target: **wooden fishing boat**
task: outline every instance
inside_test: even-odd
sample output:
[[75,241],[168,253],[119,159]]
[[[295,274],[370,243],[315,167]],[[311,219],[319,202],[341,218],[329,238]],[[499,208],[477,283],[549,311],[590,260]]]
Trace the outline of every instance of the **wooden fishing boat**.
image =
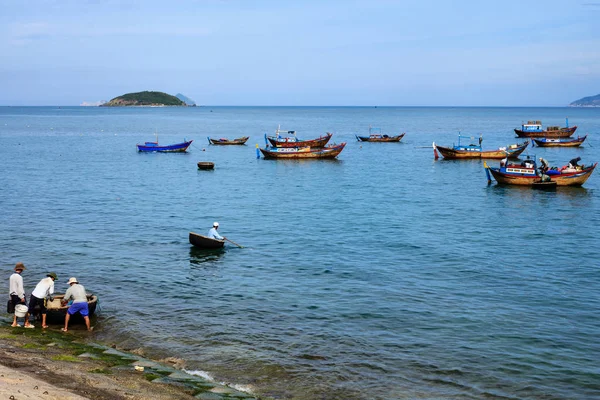
[[199,248],[208,249],[214,249],[223,248],[225,241],[223,240],[219,240],[210,238],[193,232],[189,232],[189,242],[193,245]]
[[146,142],[143,144],[138,144],[136,145],[139,152],[186,152],[188,148],[194,140],[189,140],[191,141],[186,141],[179,143],[168,145],[159,145],[158,141],[152,142]]
[[[69,305],[62,305],[61,302],[64,298],[64,294],[55,294],[53,300],[54,301],[48,301],[46,306],[47,310],[46,322],[56,324],[64,324],[65,316],[66,316]],[[98,297],[93,294],[87,294],[89,315],[90,317],[94,315],[98,302]],[[70,323],[80,323],[85,322],[79,312],[70,317]]]
[[546,137],[537,139],[535,138],[532,139],[538,147],[578,147],[584,142],[587,137],[587,134],[586,136],[574,138],[552,138]]
[[513,144],[505,147],[501,147],[495,150],[483,150],[481,145],[482,139],[480,136],[478,144],[461,145],[461,138],[468,137],[459,134],[458,145],[453,145],[453,147],[447,147],[439,146],[434,143],[434,149],[437,149],[445,159],[465,159],[482,158],[493,159],[514,158],[518,158],[521,153],[525,150],[529,143],[528,141],[521,144]]
[[529,158],[520,163],[516,164],[511,163],[501,164],[499,168],[491,167],[484,163],[489,184],[491,181],[490,173],[498,184],[531,186],[541,181],[549,181],[556,182],[556,186],[580,186],[584,184],[591,175],[596,167],[598,163],[588,166],[580,166],[576,168],[572,168],[564,167],[560,169],[549,169],[544,172],[545,179],[542,179],[542,175],[537,169],[535,158]]
[[249,138],[249,136],[244,136],[246,137],[242,137],[234,139],[221,138],[217,139],[213,139],[209,137],[208,138],[209,143],[215,145],[244,145],[247,141]]
[[296,135],[296,131],[285,131],[280,129],[279,125],[274,136],[267,136],[265,133],[265,141],[268,146],[277,147],[313,147],[311,148],[324,147],[333,135],[334,134],[327,132],[325,136],[321,136],[317,138],[308,140],[299,139]]
[[535,137],[558,138],[565,138],[569,137],[574,133],[578,126],[568,127],[568,119],[567,122],[567,127],[549,126],[544,129],[540,120],[536,120],[534,121],[528,121],[527,124],[522,124],[521,129],[514,129],[514,130],[518,137],[526,137],[531,138]]
[[338,145],[334,145],[326,147],[319,147],[315,148],[307,146],[308,147],[280,147],[260,149],[265,159],[329,159],[337,157],[345,147],[346,143],[345,142]]
[[369,127],[369,136],[363,136],[355,135],[358,141],[367,142],[399,142],[404,137],[405,133],[393,136],[390,136],[386,134],[382,134],[380,128]]

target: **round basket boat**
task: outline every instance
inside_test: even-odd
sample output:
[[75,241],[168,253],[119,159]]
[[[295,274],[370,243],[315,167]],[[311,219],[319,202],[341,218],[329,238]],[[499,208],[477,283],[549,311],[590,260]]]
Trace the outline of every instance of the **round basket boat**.
[[198,169],[203,170],[210,170],[214,169],[214,163],[210,162],[198,162],[197,165],[198,165]]
[[[62,305],[61,301],[64,297],[64,294],[55,294],[53,301],[47,301],[47,323],[64,323],[64,321],[69,305]],[[90,317],[94,315],[98,301],[98,297],[93,294],[87,294],[89,315]],[[71,322],[76,323],[83,323],[83,319],[78,312],[71,317]]]

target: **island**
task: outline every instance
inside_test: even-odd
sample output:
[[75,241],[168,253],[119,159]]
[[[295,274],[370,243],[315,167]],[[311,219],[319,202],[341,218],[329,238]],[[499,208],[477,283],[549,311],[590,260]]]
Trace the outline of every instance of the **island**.
[[598,95],[586,97],[580,99],[573,102],[568,106],[573,107],[600,107],[600,94],[598,94]]
[[188,106],[185,102],[176,97],[163,92],[153,91],[142,91],[144,92],[130,93],[116,97],[105,103],[99,106],[104,107],[133,106],[159,107],[164,106]]

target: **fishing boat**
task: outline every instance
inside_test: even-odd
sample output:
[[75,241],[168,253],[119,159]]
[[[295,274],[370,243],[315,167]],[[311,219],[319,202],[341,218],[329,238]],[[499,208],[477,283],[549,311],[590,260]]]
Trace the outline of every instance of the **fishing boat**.
[[193,232],[189,232],[189,242],[193,245],[199,248],[208,249],[216,249],[224,247],[225,240],[219,240],[210,238]]
[[146,142],[143,144],[138,144],[136,145],[139,152],[186,152],[188,148],[194,140],[187,141],[186,142],[184,138],[184,142],[168,145],[159,145],[158,140],[154,142]]
[[528,141],[520,144],[513,144],[505,147],[501,147],[495,150],[483,150],[481,145],[482,137],[480,136],[478,140],[478,144],[471,143],[467,145],[461,144],[461,138],[470,138],[472,141],[474,138],[458,134],[458,145],[453,145],[453,147],[444,147],[433,144],[434,148],[434,154],[437,159],[437,154],[435,150],[439,151],[445,159],[464,159],[483,158],[492,159],[517,158],[525,150],[529,143]]
[[537,139],[535,138],[532,139],[538,147],[578,147],[584,142],[587,137],[587,134],[586,136],[574,138],[552,138],[546,137]]
[[541,121],[537,120],[533,121],[528,121],[527,124],[522,124],[521,129],[514,129],[514,130],[518,137],[528,137],[532,138],[535,137],[558,138],[565,138],[570,137],[574,133],[578,126],[568,127],[568,118],[566,121],[566,127],[553,126],[549,126],[544,129],[542,125]]
[[390,136],[386,134],[382,134],[381,128],[374,128],[370,126],[369,129],[369,136],[363,136],[355,135],[358,141],[367,142],[399,142],[404,137],[405,133],[400,134],[395,136]]
[[249,139],[249,135],[244,137],[237,138],[235,139],[231,139],[223,138],[215,139],[208,137],[209,144],[218,145],[244,145],[247,141]]
[[306,140],[299,139],[296,135],[296,131],[289,131],[281,130],[279,125],[274,136],[267,136],[265,133],[265,141],[267,145],[274,147],[312,147],[310,148],[324,147],[333,135],[332,133],[327,132],[325,136],[319,136],[318,138]]
[[345,142],[338,145],[334,145],[325,147],[316,147],[316,148],[308,146],[304,147],[286,147],[262,148],[260,149],[265,159],[331,159],[337,157],[344,148],[346,144]]
[[540,182],[556,182],[556,186],[580,186],[584,184],[591,175],[596,167],[597,163],[587,166],[579,166],[575,168],[564,167],[547,169],[543,175],[537,168],[535,157],[531,158],[529,157],[520,163],[507,163],[501,162],[499,167],[491,167],[484,163],[489,184],[491,181],[490,173],[498,184],[513,185],[532,186]]
[[[62,305],[61,301],[64,299],[64,294],[55,294],[52,301],[48,300],[47,305],[46,323],[63,324],[66,316],[69,305]],[[98,297],[93,294],[87,294],[89,315],[90,317],[94,315],[98,302]],[[74,323],[84,322],[79,312],[71,316],[70,321]]]

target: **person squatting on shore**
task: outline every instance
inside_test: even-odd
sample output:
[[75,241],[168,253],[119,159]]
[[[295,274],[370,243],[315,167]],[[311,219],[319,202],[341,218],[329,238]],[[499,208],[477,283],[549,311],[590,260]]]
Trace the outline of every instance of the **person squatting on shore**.
[[[9,281],[9,292],[11,300],[12,306],[13,311],[17,305],[20,304],[26,305],[25,295],[23,281],[21,274],[26,268],[22,262],[17,262],[14,270],[15,272],[10,276]],[[12,325],[12,327],[19,327],[22,325],[18,324],[16,313],[15,313]]]
[[47,311],[44,300],[47,298],[51,301],[53,300],[54,288],[54,281],[58,278],[55,272],[49,272],[46,278],[43,278],[36,286],[32,293],[31,293],[28,311],[25,317],[25,328],[34,328],[35,326],[29,322],[29,316],[33,314],[36,306],[39,305],[42,317],[42,328],[48,328],[46,321]]
[[90,324],[88,304],[86,291],[83,285],[79,284],[77,278],[71,277],[68,282],[70,286],[66,292],[62,301],[61,302],[64,307],[72,297],[73,302],[68,309],[65,318],[65,323],[64,328],[60,329],[64,332],[67,332],[70,318],[72,314],[80,313],[84,320],[88,331],[92,331]]

